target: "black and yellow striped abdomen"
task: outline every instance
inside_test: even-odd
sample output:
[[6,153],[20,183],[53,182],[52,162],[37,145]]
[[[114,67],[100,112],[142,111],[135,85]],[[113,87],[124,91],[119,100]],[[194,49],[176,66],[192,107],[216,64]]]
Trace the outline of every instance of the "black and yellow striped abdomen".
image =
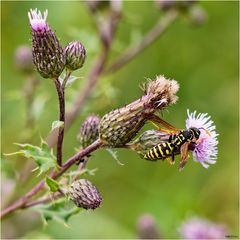
[[165,142],[160,144],[159,144],[149,150],[144,156],[145,159],[152,160],[163,159],[167,157],[172,155],[172,153],[174,150],[174,144],[169,142]]

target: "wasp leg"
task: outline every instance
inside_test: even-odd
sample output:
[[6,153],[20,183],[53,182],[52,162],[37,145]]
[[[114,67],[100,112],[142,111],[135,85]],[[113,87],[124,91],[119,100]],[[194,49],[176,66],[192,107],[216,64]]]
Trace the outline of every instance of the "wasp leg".
[[174,151],[173,151],[171,156],[171,160],[173,163],[174,165],[175,162],[175,158],[174,160],[175,154],[174,156]]
[[181,152],[181,160],[179,166],[179,170],[182,170],[186,164],[189,158],[188,150],[189,142],[187,142],[183,144],[180,150]]
[[166,159],[170,165],[174,165],[175,163],[175,161],[172,161],[172,158],[168,158],[170,157],[166,158]]

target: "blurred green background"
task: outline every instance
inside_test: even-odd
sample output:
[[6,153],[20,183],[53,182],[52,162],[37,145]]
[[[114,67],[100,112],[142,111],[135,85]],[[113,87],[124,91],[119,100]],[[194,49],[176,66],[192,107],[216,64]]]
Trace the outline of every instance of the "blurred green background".
[[[94,211],[83,211],[69,220],[70,229],[52,221],[45,228],[33,211],[29,210],[14,215],[4,221],[2,227],[2,237],[7,238],[95,238],[136,238],[136,222],[139,216],[147,212],[154,216],[164,237],[169,238],[176,238],[178,225],[188,217],[197,215],[218,222],[226,224],[231,235],[238,235],[238,186],[238,148],[239,144],[238,133],[238,26],[238,2],[218,2],[199,2],[209,16],[203,26],[195,26],[183,17],[179,17],[164,35],[132,61],[116,73],[101,78],[87,105],[66,134],[64,144],[64,155],[66,159],[74,153],[74,148],[78,146],[76,136],[81,123],[88,114],[93,112],[100,115],[135,100],[142,94],[139,86],[147,78],[153,78],[159,74],[163,74],[168,78],[175,79],[180,83],[179,102],[163,112],[163,118],[179,128],[184,128],[187,109],[209,113],[216,124],[219,135],[219,154],[217,163],[206,169],[191,160],[182,173],[177,170],[177,164],[172,167],[165,162],[150,162],[142,160],[133,152],[126,150],[118,150],[118,158],[125,166],[119,165],[105,150],[95,151],[89,164],[89,168],[99,168],[95,175],[89,178],[100,190],[104,199],[102,207]],[[68,107],[87,78],[87,73],[92,66],[95,56],[100,50],[94,23],[90,13],[83,2],[43,2],[21,2],[1,2],[2,12],[2,59],[1,64],[2,92],[2,153],[9,153],[18,149],[13,143],[25,140],[26,102],[19,92],[24,87],[25,76],[16,69],[14,63],[14,51],[20,45],[31,45],[31,38],[27,13],[30,8],[49,9],[48,21],[64,45],[75,39],[80,40],[86,47],[88,55],[84,68],[75,74],[82,78],[66,91]],[[109,62],[117,56],[130,44],[134,44],[157,20],[163,13],[156,8],[153,2],[123,2],[124,17],[119,26]],[[41,81],[36,94],[40,100],[36,103],[36,113],[42,101],[46,102],[37,121],[37,129],[31,141],[34,144],[39,144],[39,134],[44,137],[48,135],[52,121],[58,118],[57,100],[54,85],[51,81],[39,77]],[[12,176],[26,160],[22,158],[5,157],[2,166],[5,176]],[[27,191],[32,182],[28,181],[17,190],[19,195]]]

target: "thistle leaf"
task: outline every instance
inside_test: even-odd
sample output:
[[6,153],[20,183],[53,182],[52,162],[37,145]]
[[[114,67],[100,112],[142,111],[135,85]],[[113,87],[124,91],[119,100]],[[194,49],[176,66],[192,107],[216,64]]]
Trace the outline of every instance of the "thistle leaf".
[[40,173],[45,172],[52,168],[56,166],[56,158],[54,154],[52,149],[50,149],[45,141],[41,140],[41,144],[39,148],[39,146],[35,146],[27,143],[26,144],[14,143],[22,149],[19,151],[7,154],[5,154],[6,156],[19,155],[23,156],[27,158],[33,158],[38,167],[40,172],[39,174],[42,174]]
[[59,188],[60,187],[58,182],[51,178],[47,176],[45,180],[47,185],[48,185],[49,188],[51,192],[57,192]]
[[117,151],[112,150],[111,148],[108,148],[106,149],[118,164],[123,166],[125,164],[123,163],[119,160],[117,155]]
[[65,206],[66,199],[64,198],[63,198],[49,204],[41,205],[34,206],[33,209],[40,213],[44,224],[48,224],[49,221],[54,220],[58,221],[58,222],[63,224],[64,226],[68,226],[68,224],[67,224],[70,217],[80,212],[83,209],[75,207],[68,209]]

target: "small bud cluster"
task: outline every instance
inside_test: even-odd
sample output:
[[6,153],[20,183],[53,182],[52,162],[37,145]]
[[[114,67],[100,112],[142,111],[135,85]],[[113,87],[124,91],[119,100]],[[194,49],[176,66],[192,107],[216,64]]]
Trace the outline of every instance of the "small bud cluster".
[[104,143],[113,147],[120,147],[132,140],[143,126],[151,117],[156,111],[162,109],[171,104],[175,103],[177,100],[176,92],[178,91],[179,87],[178,83],[174,80],[168,80],[162,76],[158,76],[155,81],[149,81],[145,88],[145,94],[141,98],[126,106],[122,108],[114,110],[104,115],[100,122],[99,130],[100,132],[100,138]]
[[65,49],[63,49],[55,33],[48,24],[46,20],[48,14],[47,9],[42,16],[41,12],[36,9],[34,10],[31,9],[28,15],[30,21],[32,36],[32,48],[33,62],[37,70],[43,78],[49,78],[54,79],[58,78],[66,66],[72,71],[82,67],[86,56],[86,52],[82,44],[76,41],[68,44]]
[[98,130],[100,119],[98,116],[92,115],[88,117],[87,117],[85,121],[82,124],[78,135],[78,139],[82,148],[85,148],[96,140],[98,139],[99,135],[99,130]]
[[75,203],[76,206],[79,207],[86,209],[95,209],[99,207],[102,201],[102,198],[99,192],[95,186],[89,181],[85,179],[79,179],[81,180],[74,181],[71,186],[68,192],[69,195],[71,200]]

